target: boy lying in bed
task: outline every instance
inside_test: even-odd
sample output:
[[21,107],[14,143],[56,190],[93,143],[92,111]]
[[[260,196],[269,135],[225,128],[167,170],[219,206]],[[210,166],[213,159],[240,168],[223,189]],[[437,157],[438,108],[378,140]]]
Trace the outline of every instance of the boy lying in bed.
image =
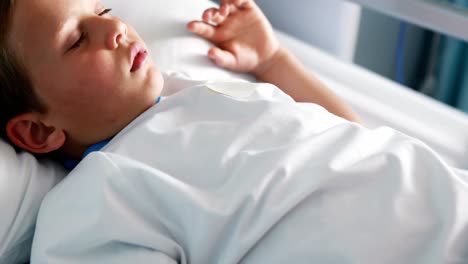
[[65,180],[49,193],[41,209],[33,248],[32,263],[282,263],[290,262],[299,263],[461,263],[466,262],[463,235],[466,218],[457,208],[444,205],[468,199],[467,191],[453,182],[462,181],[461,172],[450,169],[425,145],[389,129],[371,131],[331,114],[316,104],[294,102],[313,102],[324,106],[328,111],[352,121],[359,121],[355,114],[319,82],[308,74],[302,65],[278,43],[267,20],[252,0],[224,0],[219,8],[206,10],[201,21],[190,22],[187,28],[217,45],[207,55],[218,65],[237,71],[252,73],[260,80],[277,85],[227,82],[185,82],[185,89],[161,99],[173,76],[165,80],[149,56],[144,43],[132,28],[95,0],[15,0],[0,0],[0,63],[1,105],[0,120],[5,136],[16,146],[37,154],[58,151],[81,162]]
[[[58,5],[53,1],[18,1],[13,6],[13,15],[10,21],[10,32],[4,43],[8,44],[2,63],[2,74],[5,78],[5,95],[2,99],[1,123],[6,129],[9,139],[17,146],[35,153],[46,153],[58,150],[79,159],[91,144],[113,137],[139,115],[155,103],[164,86],[164,79],[147,52],[143,41],[130,25],[111,15],[110,11],[95,1],[60,1]],[[282,49],[274,36],[270,25],[252,1],[239,1],[237,5],[246,5],[240,13],[233,3],[226,2],[220,10],[209,10],[204,14],[205,22],[193,22],[189,24],[189,29],[211,40],[220,47],[210,51],[209,56],[219,65],[239,71],[252,72],[258,79],[280,86],[297,101],[310,101],[319,103],[333,113],[356,121],[356,116],[335,96],[307,73],[286,50]],[[210,26],[209,21],[219,22],[220,26]]]

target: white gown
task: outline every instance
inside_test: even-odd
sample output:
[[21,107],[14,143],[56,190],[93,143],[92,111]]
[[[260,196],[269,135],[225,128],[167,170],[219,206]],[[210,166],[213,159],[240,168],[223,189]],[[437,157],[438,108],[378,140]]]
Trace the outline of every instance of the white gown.
[[58,185],[48,194],[41,207],[32,252],[32,264],[139,263],[181,263],[185,264],[234,263],[327,263],[404,263],[413,264],[468,263],[468,173],[448,167],[435,153],[421,142],[388,128],[369,130],[332,115],[321,107],[313,104],[298,104],[273,85],[242,83],[212,83],[188,88],[169,96],[141,115],[115,137],[101,151],[91,153]]

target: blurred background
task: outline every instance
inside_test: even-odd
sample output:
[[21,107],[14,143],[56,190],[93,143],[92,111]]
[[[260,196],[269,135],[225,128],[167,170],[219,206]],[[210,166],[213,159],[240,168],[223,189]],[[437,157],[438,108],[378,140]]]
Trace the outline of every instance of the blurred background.
[[[284,0],[256,0],[275,28],[285,32],[313,45],[345,61],[356,64],[385,77],[463,111],[468,114],[468,47],[465,41],[429,30],[406,21],[398,19],[374,8],[362,7],[352,1],[342,0],[297,0],[293,2]],[[432,0],[442,2],[446,5],[451,5],[457,9],[468,8],[468,0]],[[423,0],[405,0],[410,2]],[[374,1],[385,2],[384,0]]]

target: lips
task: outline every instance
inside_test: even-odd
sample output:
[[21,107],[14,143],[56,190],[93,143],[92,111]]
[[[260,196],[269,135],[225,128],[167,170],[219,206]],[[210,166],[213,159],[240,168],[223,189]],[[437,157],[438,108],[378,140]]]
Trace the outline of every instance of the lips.
[[148,53],[145,49],[140,43],[136,42],[135,42],[130,45],[130,57],[131,67],[130,72],[135,72],[139,70],[143,65],[146,60]]

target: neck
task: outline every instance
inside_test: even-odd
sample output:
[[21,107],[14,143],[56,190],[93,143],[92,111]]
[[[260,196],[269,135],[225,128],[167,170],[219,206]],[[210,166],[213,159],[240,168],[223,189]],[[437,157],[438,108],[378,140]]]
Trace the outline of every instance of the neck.
[[89,146],[84,145],[82,144],[78,144],[74,142],[66,142],[62,148],[61,149],[62,152],[66,154],[69,158],[72,158],[76,160],[81,160],[82,157],[86,150]]

